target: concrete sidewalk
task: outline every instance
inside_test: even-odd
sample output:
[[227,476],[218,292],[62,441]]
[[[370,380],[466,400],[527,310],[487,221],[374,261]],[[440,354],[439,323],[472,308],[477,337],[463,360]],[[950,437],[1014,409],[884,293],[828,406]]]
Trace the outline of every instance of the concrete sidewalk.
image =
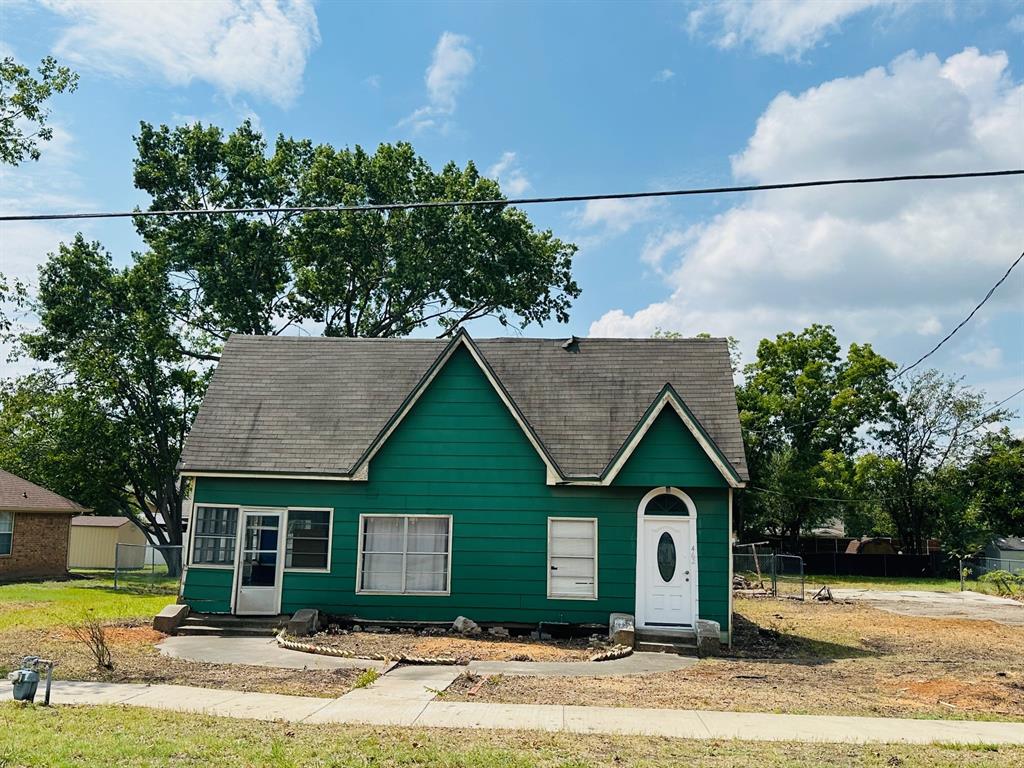
[[158,709],[272,721],[412,726],[448,728],[562,731],[577,733],[643,735],[683,738],[854,743],[957,743],[1024,744],[1024,724],[974,721],[947,721],[832,716],[812,716],[682,710],[447,702],[433,698],[462,671],[457,667],[400,667],[370,686],[333,699],[229,691],[179,686],[58,681],[53,684],[54,704],[124,704]]

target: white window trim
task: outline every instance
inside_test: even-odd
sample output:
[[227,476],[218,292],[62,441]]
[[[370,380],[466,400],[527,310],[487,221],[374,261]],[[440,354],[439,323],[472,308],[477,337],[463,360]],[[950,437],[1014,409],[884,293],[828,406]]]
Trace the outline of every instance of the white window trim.
[[[334,516],[335,508],[304,506],[289,507],[285,510],[284,531],[284,546],[282,552],[285,564],[284,573],[330,573],[332,564]],[[325,568],[287,567],[288,536],[290,516],[292,512],[327,512],[329,521],[327,539],[327,563]]]
[[7,511],[0,514],[11,514],[11,528],[10,533],[11,547],[9,552],[5,553],[0,553],[0,558],[7,558],[13,556],[14,546],[14,536],[16,523],[17,513],[13,511]]
[[195,561],[195,541],[198,524],[198,510],[203,507],[212,508],[231,508],[236,510],[236,528],[234,534],[235,543],[234,560],[236,562],[239,549],[239,534],[242,511],[240,504],[202,503],[195,502],[193,509],[193,517],[189,519],[190,541],[190,548],[188,562],[190,568],[225,570],[234,570],[236,563],[226,564],[210,564]]
[[[546,559],[547,575],[547,599],[595,601],[599,599],[599,583],[598,576],[599,572],[598,553],[599,538],[598,533],[599,523],[597,517],[547,517],[547,555]],[[592,596],[567,595],[552,593],[551,582],[552,536],[552,522],[560,521],[593,522],[593,530],[594,552],[593,560],[594,566],[594,592]],[[579,559],[589,559],[581,557]]]
[[[421,514],[411,514],[363,513],[359,515],[358,530],[355,594],[406,596],[422,596],[441,597],[450,596],[451,592],[453,528],[453,515]],[[448,519],[448,542],[446,583],[444,591],[403,591],[369,590],[361,588],[364,534],[364,522],[365,518],[426,518],[430,519],[443,518]],[[408,555],[406,543],[403,559],[403,569]],[[405,575],[403,571],[403,586],[405,582]]]

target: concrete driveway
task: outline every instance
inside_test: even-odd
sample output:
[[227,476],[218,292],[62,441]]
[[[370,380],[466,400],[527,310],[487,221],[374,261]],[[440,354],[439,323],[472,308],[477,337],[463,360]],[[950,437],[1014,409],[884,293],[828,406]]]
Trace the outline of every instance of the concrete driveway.
[[941,592],[906,590],[901,591],[832,588],[834,599],[868,603],[874,607],[893,613],[912,616],[992,621],[1007,625],[1024,627],[1024,602],[967,591],[963,592]]

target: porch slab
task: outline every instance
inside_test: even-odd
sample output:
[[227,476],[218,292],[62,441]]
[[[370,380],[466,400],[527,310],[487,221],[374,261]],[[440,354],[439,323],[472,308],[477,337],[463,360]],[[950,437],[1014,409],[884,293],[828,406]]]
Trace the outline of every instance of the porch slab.
[[205,663],[235,664],[281,668],[329,670],[336,669],[375,669],[382,673],[387,665],[384,661],[331,657],[289,650],[280,647],[274,638],[262,637],[177,636],[167,638],[157,645],[160,651],[167,656]]

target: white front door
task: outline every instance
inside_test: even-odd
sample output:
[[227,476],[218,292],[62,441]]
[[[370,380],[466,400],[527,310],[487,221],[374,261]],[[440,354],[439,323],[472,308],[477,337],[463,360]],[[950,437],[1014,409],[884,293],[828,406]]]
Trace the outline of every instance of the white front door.
[[646,516],[643,521],[642,589],[643,611],[637,622],[642,626],[693,627],[697,559],[695,543],[692,536],[693,520],[685,518]]
[[265,511],[243,510],[242,542],[237,569],[237,589],[235,613],[246,615],[275,615],[279,613],[282,568],[281,547],[283,516],[282,511]]

